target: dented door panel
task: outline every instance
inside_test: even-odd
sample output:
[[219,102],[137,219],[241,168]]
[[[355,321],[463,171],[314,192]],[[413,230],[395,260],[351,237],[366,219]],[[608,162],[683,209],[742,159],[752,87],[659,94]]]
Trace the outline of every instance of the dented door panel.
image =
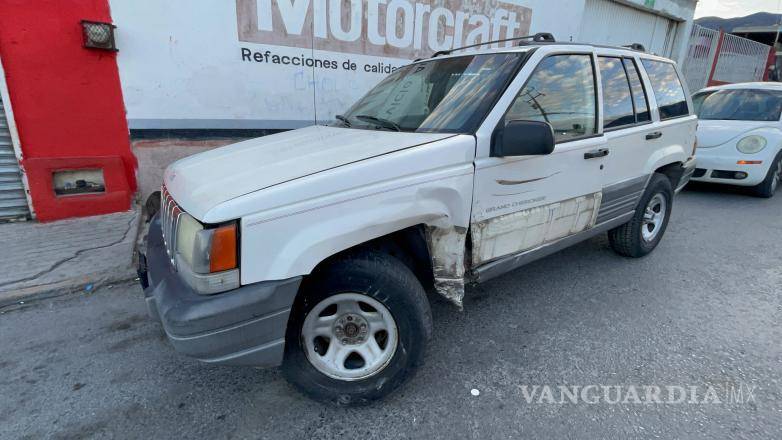
[[472,257],[472,266],[478,266],[499,257],[529,250],[560,239],[586,230],[594,225],[601,199],[601,193],[597,192],[556,203],[528,209],[485,220],[474,225],[473,233],[474,247]]
[[602,196],[601,167],[603,159],[584,159],[584,153],[605,147],[604,137],[600,136],[557,145],[551,155],[520,158],[483,158],[476,160],[475,191],[471,224],[472,256],[471,266],[475,267],[498,258],[532,249],[582,231],[594,226]]

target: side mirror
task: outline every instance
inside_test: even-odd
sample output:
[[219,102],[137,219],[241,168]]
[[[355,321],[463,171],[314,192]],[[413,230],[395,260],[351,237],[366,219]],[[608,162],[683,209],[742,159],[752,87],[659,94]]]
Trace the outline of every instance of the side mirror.
[[553,152],[555,144],[554,135],[552,127],[549,123],[536,121],[512,120],[507,123],[495,140],[491,153],[491,157],[525,156],[532,155],[545,155]]

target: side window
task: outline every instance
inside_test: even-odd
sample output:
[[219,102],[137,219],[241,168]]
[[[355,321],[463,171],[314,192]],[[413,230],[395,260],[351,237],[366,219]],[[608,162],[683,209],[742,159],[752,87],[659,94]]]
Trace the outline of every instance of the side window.
[[688,115],[689,111],[683,87],[676,72],[674,65],[670,63],[645,59],[642,62],[649,76],[659,108],[661,120],[668,119]]
[[623,60],[630,84],[632,90],[635,107],[637,124],[651,121],[651,117],[645,89],[641,80],[637,65],[632,59],[625,58]]
[[629,83],[622,60],[621,58],[609,57],[599,57],[599,62],[603,92],[603,107],[604,129],[612,129],[635,124],[634,106]]
[[594,71],[591,54],[572,54],[570,55],[556,55],[546,58],[540,63],[516,98],[505,116],[504,122],[515,120],[529,120],[547,122],[553,126],[556,142],[597,134],[596,113],[596,91]]

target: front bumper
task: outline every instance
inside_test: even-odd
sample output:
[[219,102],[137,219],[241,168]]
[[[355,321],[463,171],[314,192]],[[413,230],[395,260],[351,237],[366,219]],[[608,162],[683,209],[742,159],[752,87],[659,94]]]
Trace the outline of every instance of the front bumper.
[[215,295],[200,295],[185,283],[171,265],[163,241],[159,217],[155,216],[150,224],[147,242],[147,254],[141,256],[139,264],[139,277],[142,285],[149,314],[161,323],[171,343],[177,351],[205,362],[229,365],[274,366],[282,362],[284,350],[284,340],[289,314],[301,281],[301,276],[287,280],[256,283]]
[[[735,152],[725,153],[720,146],[713,149],[699,149],[697,155],[697,172],[692,181],[715,183],[743,186],[754,186],[759,184],[765,179],[773,158],[767,159],[764,154],[752,155],[742,154],[732,148]],[[736,163],[741,160],[761,160],[762,164],[740,165]],[[732,175],[737,172],[746,173],[746,177],[738,179]]]

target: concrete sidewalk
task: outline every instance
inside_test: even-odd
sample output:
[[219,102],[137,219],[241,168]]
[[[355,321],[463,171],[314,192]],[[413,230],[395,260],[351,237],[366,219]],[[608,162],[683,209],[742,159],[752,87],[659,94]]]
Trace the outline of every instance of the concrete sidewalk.
[[133,264],[134,247],[139,228],[140,209],[136,207],[127,212],[47,223],[28,222],[0,224],[0,306],[29,297],[44,296],[55,291],[59,293],[78,290],[91,290],[104,284],[131,279],[136,276]]

